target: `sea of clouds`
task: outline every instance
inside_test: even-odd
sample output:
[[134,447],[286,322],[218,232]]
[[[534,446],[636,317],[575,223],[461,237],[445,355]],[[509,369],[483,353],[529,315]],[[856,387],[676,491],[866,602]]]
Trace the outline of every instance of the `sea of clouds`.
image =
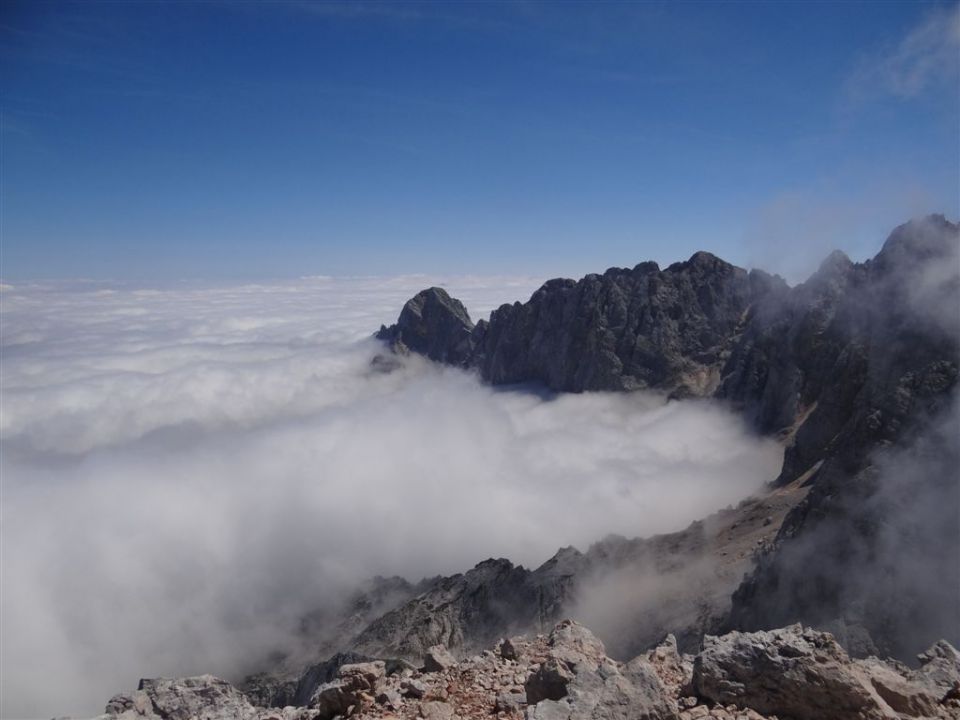
[[491,556],[536,567],[563,545],[584,547],[610,533],[637,536],[678,529],[711,511],[738,501],[777,474],[781,448],[754,437],[725,409],[703,402],[668,403],[652,393],[554,396],[522,389],[491,389],[469,373],[412,359],[392,374],[371,372],[370,359],[383,348],[369,336],[382,324],[394,321],[404,301],[422,287],[442,283],[480,318],[500,303],[529,297],[540,278],[313,278],[256,285],[149,289],[90,283],[43,283],[2,286],[2,412],[0,416],[2,495],[2,717],[98,714],[112,693],[135,688],[139,677],[210,672],[231,678],[265,653],[294,641],[298,621],[344,587],[375,574],[420,577],[462,571]]

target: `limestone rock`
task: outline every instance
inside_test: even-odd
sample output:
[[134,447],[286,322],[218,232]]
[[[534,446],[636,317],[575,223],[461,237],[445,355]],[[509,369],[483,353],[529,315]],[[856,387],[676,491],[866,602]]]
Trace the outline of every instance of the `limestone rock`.
[[372,700],[377,689],[377,684],[385,677],[385,665],[383,661],[368,662],[344,665],[339,670],[339,676],[336,680],[320,685],[315,691],[310,699],[309,706],[316,709],[318,720],[327,720],[338,715],[346,715],[350,709],[359,707]]
[[445,646],[439,644],[430,647],[426,652],[424,658],[424,668],[425,672],[443,672],[455,666],[458,663]]
[[645,657],[622,665],[606,657],[603,645],[589,630],[572,621],[563,621],[555,627],[549,638],[547,659],[528,678],[525,688],[528,702],[527,718],[539,720],[593,718],[605,718],[611,720],[668,720],[677,716],[675,702],[668,697],[668,692]]
[[394,689],[387,689],[380,692],[376,697],[377,702],[390,708],[395,710],[399,709],[403,702],[403,699],[401,693]]
[[960,693],[957,692],[960,687],[960,652],[945,640],[940,640],[924,652],[918,655],[919,668],[909,673],[909,677],[912,681],[923,684],[934,694],[940,698],[944,698],[952,693],[960,701]]
[[365,654],[379,656],[397,656],[412,659],[422,659],[429,648],[439,644],[462,655],[490,647],[506,634],[527,631],[542,619],[552,621],[572,588],[572,577],[567,569],[547,564],[533,573],[502,558],[483,561],[467,572],[438,580],[423,593],[371,623],[354,641],[353,648]]
[[449,703],[441,701],[428,701],[420,704],[420,715],[426,720],[454,720],[456,716],[454,709]]
[[905,717],[936,717],[938,700],[919,684],[910,681],[879,661],[853,662],[830,634],[794,626],[783,629],[753,633],[731,633],[722,637],[707,636],[704,640],[704,649],[695,659],[693,684],[698,695],[713,702],[748,707],[762,714],[774,714],[802,720],[843,720],[847,718],[875,719]]
[[422,291],[406,303],[402,310],[397,323],[389,328],[382,327],[375,337],[387,342],[396,352],[403,353],[410,351],[423,355],[435,361],[458,365],[466,364],[473,352],[472,333],[475,327],[461,301],[450,297],[443,288],[433,287]]
[[527,704],[528,699],[525,693],[521,690],[520,692],[502,692],[497,695],[494,706],[494,710],[498,712],[514,712],[519,710]]
[[148,719],[179,720],[253,720],[258,717],[258,712],[240,691],[225,681],[210,675],[176,679],[141,679],[137,692],[127,695],[117,695],[112,698],[106,708],[107,715],[125,719],[136,717]]
[[426,686],[422,681],[415,679],[407,679],[400,682],[401,693],[405,696],[418,699],[424,697],[426,693]]
[[379,682],[384,678],[386,673],[384,661],[377,660],[368,662],[348,664],[342,666],[339,670],[339,677],[352,687],[361,690],[374,690]]

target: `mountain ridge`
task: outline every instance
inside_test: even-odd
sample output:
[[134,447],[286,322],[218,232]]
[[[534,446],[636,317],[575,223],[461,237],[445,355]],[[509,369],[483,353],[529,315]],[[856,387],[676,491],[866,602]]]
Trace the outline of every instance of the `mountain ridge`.
[[[428,319],[433,327],[456,326],[457,359],[446,363],[475,370],[491,385],[537,381],[556,391],[656,389],[674,398],[711,397],[723,401],[747,418],[759,432],[780,437],[785,443],[784,463],[773,487],[784,487],[800,479],[814,491],[793,509],[759,565],[736,596],[738,605],[723,624],[728,628],[761,629],[774,616],[780,624],[797,621],[853,623],[858,635],[871,638],[862,645],[905,657],[916,651],[885,622],[858,617],[825,619],[814,597],[788,614],[764,607],[764,594],[749,587],[802,587],[805,577],[821,577],[823,595],[842,595],[843,568],[834,568],[830,579],[808,566],[801,572],[775,562],[782,548],[811,542],[816,517],[846,514],[851,528],[897,522],[892,506],[866,518],[852,498],[862,491],[875,453],[922,434],[953,403],[960,355],[960,229],[941,214],[897,226],[874,258],[857,264],[840,251],[833,251],[807,281],[791,287],[776,275],[738,268],[704,251],[662,270],[651,262],[584,276],[581,280],[556,279],[545,282],[526,303],[505,304],[474,325],[463,307],[440,288],[424,289],[411,302],[429,295],[431,310],[446,320]],[[919,481],[917,493],[939,492],[943,508],[958,507],[956,483]],[[410,335],[402,314],[399,323],[376,334],[399,354],[409,351],[403,340]],[[952,624],[943,632],[956,643],[960,629]],[[941,443],[943,454],[956,455],[956,444]],[[449,338],[431,337],[433,347],[447,347]],[[946,558],[957,559],[957,548],[947,543]],[[960,581],[946,568],[945,585]],[[805,554],[815,566],[819,550]],[[950,617],[939,609],[942,623]],[[424,356],[445,362],[428,351]]]

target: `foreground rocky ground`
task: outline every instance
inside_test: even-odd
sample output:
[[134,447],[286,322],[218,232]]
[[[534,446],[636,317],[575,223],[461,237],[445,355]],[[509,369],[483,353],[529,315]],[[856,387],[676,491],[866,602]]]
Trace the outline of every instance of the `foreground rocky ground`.
[[960,653],[946,642],[939,642],[919,657],[917,669],[875,658],[851,659],[830,634],[795,626],[764,632],[707,636],[698,655],[680,654],[672,635],[655,648],[625,663],[611,659],[600,641],[588,629],[564,619],[548,635],[506,639],[481,654],[458,661],[443,645],[429,648],[419,669],[405,662],[378,660],[340,665],[333,680],[315,685],[303,705],[269,709],[255,704],[263,700],[210,675],[176,680],[142,680],[138,691],[112,697],[101,720],[315,720],[393,718],[407,720],[463,720],[484,718],[540,720],[693,720],[701,717],[722,720],[788,720],[960,718]]

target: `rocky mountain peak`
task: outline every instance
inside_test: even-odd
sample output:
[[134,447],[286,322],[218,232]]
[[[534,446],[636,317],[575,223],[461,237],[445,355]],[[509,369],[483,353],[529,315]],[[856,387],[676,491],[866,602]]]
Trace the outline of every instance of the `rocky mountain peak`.
[[833,250],[821,263],[816,273],[817,276],[822,275],[832,276],[845,274],[853,268],[854,264],[847,254],[840,250]]
[[939,259],[955,258],[960,237],[960,226],[947,220],[943,214],[933,214],[918,219],[914,219],[895,228],[886,241],[874,262],[883,269],[892,271],[905,265],[909,267]]
[[435,361],[458,365],[466,363],[472,352],[471,336],[474,326],[464,305],[441,288],[431,287],[418,293],[404,305],[397,323],[389,328],[383,326],[375,337],[387,341],[393,350],[400,353],[413,352],[423,355]]
[[702,273],[706,273],[711,272],[715,273],[728,274],[742,269],[738,268],[707,251],[697,251],[686,261],[674,263],[667,267],[667,271],[674,272],[684,272],[692,270],[696,270]]

